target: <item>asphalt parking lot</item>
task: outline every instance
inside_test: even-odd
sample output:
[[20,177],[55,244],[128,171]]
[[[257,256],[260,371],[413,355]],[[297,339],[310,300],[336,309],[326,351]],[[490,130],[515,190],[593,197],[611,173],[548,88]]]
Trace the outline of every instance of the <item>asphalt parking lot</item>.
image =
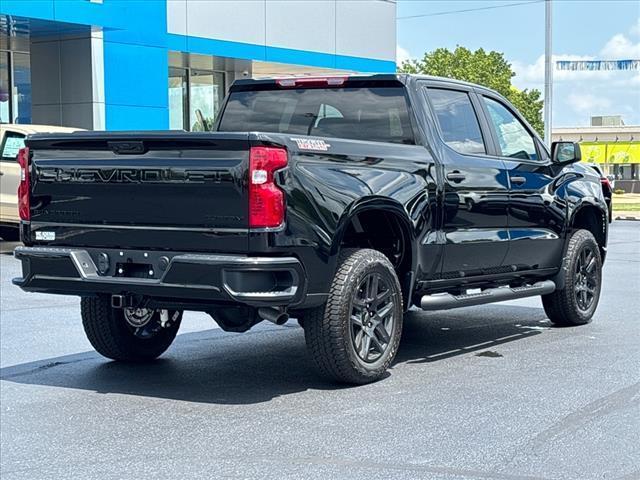
[[[19,272],[19,263],[8,254],[1,255],[0,360],[0,478],[13,479],[307,478],[366,479],[640,479],[640,222],[615,221],[612,227],[601,302],[592,325],[574,328],[552,328],[537,298],[438,313],[409,312],[397,361],[386,379],[376,384],[344,389],[317,380],[306,355],[302,331],[293,320],[283,327],[262,324],[247,334],[224,333],[205,314],[187,314],[175,344],[159,361],[151,365],[129,366],[109,362],[93,352],[82,331],[78,299],[24,293],[9,283]],[[5,253],[12,245],[1,244]]]

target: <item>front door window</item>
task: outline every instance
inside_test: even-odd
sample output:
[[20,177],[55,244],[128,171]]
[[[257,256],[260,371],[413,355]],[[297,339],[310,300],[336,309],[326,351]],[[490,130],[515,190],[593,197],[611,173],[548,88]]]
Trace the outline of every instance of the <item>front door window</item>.
[[483,97],[489,114],[490,120],[495,128],[502,156],[527,160],[537,160],[537,153],[532,135],[528,131],[519,119],[509,110],[503,105],[497,101],[487,97]]

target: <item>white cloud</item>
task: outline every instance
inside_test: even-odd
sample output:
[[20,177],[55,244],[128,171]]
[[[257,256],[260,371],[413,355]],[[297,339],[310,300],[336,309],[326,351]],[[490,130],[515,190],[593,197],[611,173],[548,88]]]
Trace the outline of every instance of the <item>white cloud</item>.
[[611,106],[611,101],[605,98],[587,93],[580,94],[578,93],[573,93],[568,95],[567,102],[577,113],[591,113],[598,110],[608,110]]
[[[613,36],[604,46],[600,53],[603,59],[640,59],[640,41],[634,43],[633,41],[623,34],[620,33]],[[635,26],[632,30],[636,28]]]
[[409,52],[405,49],[399,45],[397,45],[396,54],[396,64],[401,65],[404,61],[409,60],[412,58]]
[[[520,88],[540,88],[540,85],[544,84],[545,58],[543,54],[532,64],[526,64],[516,61],[512,62],[512,68],[516,75],[513,80],[514,84]],[[560,83],[568,81],[601,80],[611,79],[613,76],[613,71],[583,71],[561,70],[554,70],[553,75],[554,83]],[[596,57],[576,55],[561,54],[552,56],[552,63],[563,60],[580,61],[594,60]]]

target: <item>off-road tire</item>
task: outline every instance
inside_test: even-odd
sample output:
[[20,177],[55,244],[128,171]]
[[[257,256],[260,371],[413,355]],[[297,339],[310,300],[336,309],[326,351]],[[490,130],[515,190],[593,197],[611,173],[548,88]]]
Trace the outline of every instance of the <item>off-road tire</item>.
[[[602,283],[602,262],[599,247],[592,233],[586,230],[577,230],[571,236],[564,256],[560,273],[563,287],[550,294],[542,296],[542,301],[545,312],[552,323],[558,326],[574,326],[586,324],[590,322],[597,307]],[[592,251],[594,255],[597,283],[594,290],[592,304],[586,309],[580,309],[575,291],[578,277],[576,270],[580,254],[585,249]]]
[[[330,288],[327,303],[323,306],[308,310],[301,314],[307,348],[318,371],[322,376],[332,381],[353,384],[364,384],[376,381],[383,377],[396,355],[401,337],[403,312],[401,288],[392,264],[382,253],[369,249],[345,249],[340,256],[338,267]],[[378,272],[388,284],[393,300],[393,318],[392,331],[385,351],[375,363],[366,363],[357,354],[353,345],[350,320],[353,300],[361,282],[368,274]]]
[[91,344],[97,352],[106,357],[114,360],[126,362],[141,362],[153,360],[166,351],[173,341],[178,331],[181,322],[182,314],[171,324],[157,332],[152,338],[142,338],[136,337],[125,319],[123,310],[111,308],[109,296],[99,296],[81,298],[81,311],[82,321],[85,333]]

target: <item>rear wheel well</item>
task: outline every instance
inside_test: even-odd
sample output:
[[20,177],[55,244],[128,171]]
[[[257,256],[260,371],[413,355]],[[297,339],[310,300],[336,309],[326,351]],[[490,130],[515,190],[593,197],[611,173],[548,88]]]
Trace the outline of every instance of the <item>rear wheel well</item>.
[[410,234],[404,222],[397,214],[387,211],[376,209],[374,210],[366,210],[358,213],[351,218],[344,234],[341,244],[341,248],[370,248],[381,252],[391,261],[401,285],[403,293],[403,301],[405,308],[409,308],[412,264],[412,246]]
[[601,210],[593,206],[585,206],[576,212],[572,224],[573,231],[581,229],[587,230],[591,232],[599,246],[601,257],[604,262],[606,251],[606,234],[607,218]]

